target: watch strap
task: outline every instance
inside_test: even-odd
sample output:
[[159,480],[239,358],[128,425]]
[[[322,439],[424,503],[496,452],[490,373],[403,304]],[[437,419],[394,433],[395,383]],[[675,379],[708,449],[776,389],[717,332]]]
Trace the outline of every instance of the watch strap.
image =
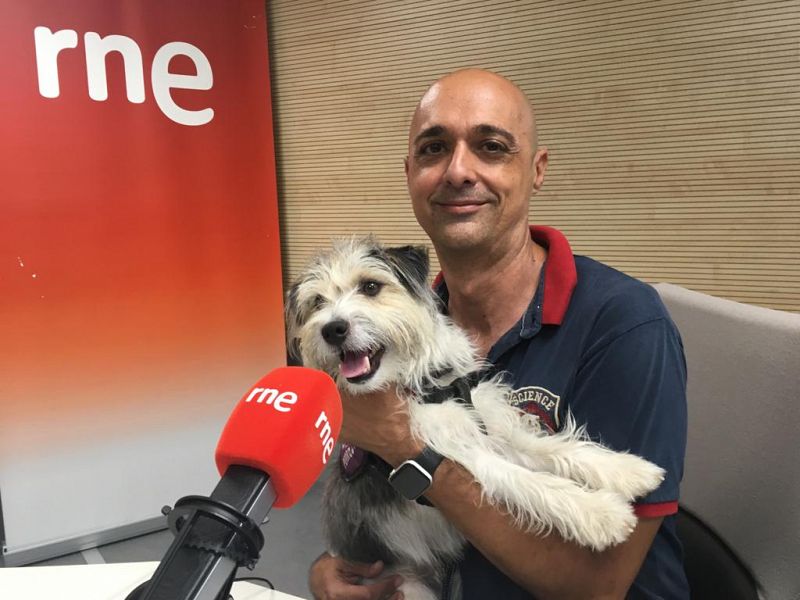
[[416,457],[412,459],[415,462],[421,467],[432,477],[435,471],[444,459],[443,456],[428,446],[425,446],[420,454]]

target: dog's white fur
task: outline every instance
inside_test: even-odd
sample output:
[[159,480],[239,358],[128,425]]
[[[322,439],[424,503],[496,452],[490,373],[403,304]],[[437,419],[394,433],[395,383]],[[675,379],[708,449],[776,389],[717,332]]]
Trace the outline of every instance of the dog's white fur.
[[[612,451],[590,440],[570,416],[561,431],[551,435],[542,431],[535,418],[508,403],[509,387],[498,377],[482,382],[472,389],[473,408],[451,399],[440,404],[426,404],[421,400],[425,386],[442,386],[483,366],[467,336],[438,310],[437,301],[425,283],[427,256],[422,266],[418,249],[385,249],[372,238],[353,238],[336,242],[332,250],[316,257],[291,290],[287,311],[288,336],[305,365],[325,370],[350,394],[361,394],[396,384],[408,408],[413,436],[467,469],[481,486],[484,500],[507,511],[522,529],[544,535],[554,531],[564,539],[599,551],[624,541],[637,523],[630,502],[656,488],[664,477],[662,469],[634,455]],[[436,598],[435,590],[413,576],[415,568],[458,557],[465,540],[435,509],[405,501],[388,512],[363,509],[363,521],[398,559],[393,567],[407,578],[403,589],[407,599]],[[352,383],[340,374],[340,348],[325,341],[321,328],[334,320],[349,324],[345,348],[352,352],[385,348],[378,370],[366,382]],[[373,296],[364,294],[364,281],[379,282],[381,291]],[[338,501],[358,505],[358,498],[347,499],[348,487],[340,487]],[[338,552],[336,541],[330,539],[332,552]],[[328,510],[327,519],[339,518]]]

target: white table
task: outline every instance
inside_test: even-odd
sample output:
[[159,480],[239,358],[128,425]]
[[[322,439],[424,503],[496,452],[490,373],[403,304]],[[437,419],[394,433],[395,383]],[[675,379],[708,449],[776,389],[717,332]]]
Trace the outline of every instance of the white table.
[[[0,568],[0,599],[36,600],[125,600],[126,596],[138,585],[151,577],[159,562],[139,562],[137,563],[125,563],[67,566],[53,566]],[[234,600],[303,600],[298,597],[246,582],[234,583],[232,591]],[[237,576],[246,577],[248,572],[241,572]]]

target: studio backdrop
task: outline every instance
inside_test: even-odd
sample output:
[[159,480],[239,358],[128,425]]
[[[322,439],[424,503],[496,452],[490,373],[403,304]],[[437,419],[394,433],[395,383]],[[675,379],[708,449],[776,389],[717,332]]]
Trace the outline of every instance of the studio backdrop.
[[5,565],[24,563],[160,526],[160,508],[189,493],[209,494],[217,479],[212,452],[228,413],[244,391],[264,373],[284,362],[280,253],[264,2],[248,0],[108,2],[104,0],[0,0],[0,495]]

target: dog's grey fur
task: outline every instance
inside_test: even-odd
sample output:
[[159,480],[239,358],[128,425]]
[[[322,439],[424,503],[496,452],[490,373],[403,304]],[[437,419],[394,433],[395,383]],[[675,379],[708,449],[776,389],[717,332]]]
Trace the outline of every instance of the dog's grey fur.
[[[663,470],[633,455],[613,452],[588,440],[570,417],[558,434],[545,435],[534,418],[508,405],[509,388],[497,377],[480,383],[472,390],[474,408],[451,399],[440,404],[424,404],[424,391],[445,386],[483,366],[467,336],[441,312],[438,300],[427,285],[428,261],[424,248],[384,248],[372,237],[343,239],[313,260],[288,293],[287,326],[289,348],[308,366],[325,370],[349,394],[359,394],[395,385],[409,412],[412,435],[470,471],[481,486],[485,501],[505,509],[520,528],[545,535],[555,530],[565,539],[599,550],[624,541],[636,524],[629,501],[657,487],[663,476]],[[323,516],[330,553],[363,562],[383,560],[390,570],[404,574],[403,590],[407,600],[434,600],[439,594],[444,568],[460,556],[465,539],[436,509],[402,499],[381,475],[369,470],[348,484],[338,472],[331,474],[324,497]],[[370,368],[367,374],[349,379],[342,374],[345,355]],[[346,324],[346,336],[333,343],[321,333],[325,326],[333,322]]]

